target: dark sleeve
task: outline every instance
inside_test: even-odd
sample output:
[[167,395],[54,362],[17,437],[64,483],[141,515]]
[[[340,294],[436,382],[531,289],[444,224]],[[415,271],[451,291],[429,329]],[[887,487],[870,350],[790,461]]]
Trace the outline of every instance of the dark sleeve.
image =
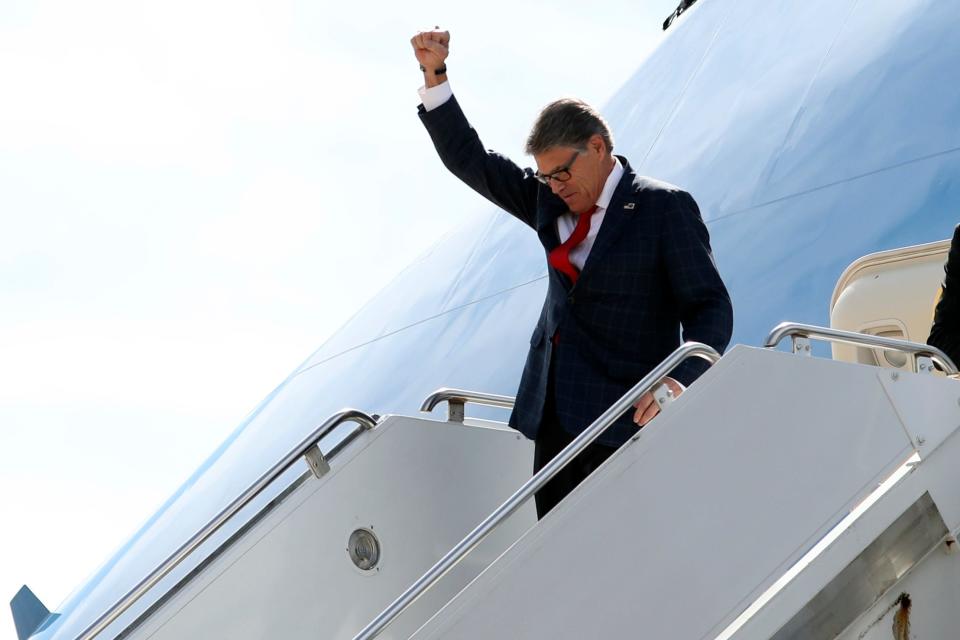
[[506,157],[484,148],[476,131],[470,126],[455,97],[451,97],[446,103],[430,111],[419,105],[420,118],[427,130],[444,165],[457,177],[485,198],[530,226],[535,227],[537,195],[540,184],[534,177],[533,170],[521,168]]
[[927,344],[938,348],[948,355],[955,363],[960,363],[960,224],[955,229],[946,264],[942,295],[935,309],[934,320]]
[[[709,234],[694,199],[686,192],[676,192],[669,195],[670,204],[661,234],[662,250],[671,290],[681,319],[683,341],[702,342],[723,353],[731,337],[733,325],[733,310],[729,295],[715,264],[709,241]],[[675,369],[670,376],[688,386],[710,366],[700,358],[691,358]]]

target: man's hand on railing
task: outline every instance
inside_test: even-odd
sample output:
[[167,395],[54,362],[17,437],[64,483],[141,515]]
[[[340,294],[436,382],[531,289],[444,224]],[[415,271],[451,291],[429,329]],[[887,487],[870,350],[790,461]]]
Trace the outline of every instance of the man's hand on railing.
[[[640,426],[644,426],[660,412],[660,407],[654,396],[652,391],[645,394],[634,404],[635,410],[633,421]],[[684,387],[674,379],[667,377],[664,382],[672,393],[674,398],[678,397],[683,391]]]

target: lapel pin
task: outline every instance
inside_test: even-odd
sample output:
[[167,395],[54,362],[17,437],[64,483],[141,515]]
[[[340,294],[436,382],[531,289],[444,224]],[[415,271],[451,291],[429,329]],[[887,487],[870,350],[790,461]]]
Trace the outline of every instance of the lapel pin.
[[623,209],[628,210],[632,210],[636,207],[634,202],[627,202],[623,207]]

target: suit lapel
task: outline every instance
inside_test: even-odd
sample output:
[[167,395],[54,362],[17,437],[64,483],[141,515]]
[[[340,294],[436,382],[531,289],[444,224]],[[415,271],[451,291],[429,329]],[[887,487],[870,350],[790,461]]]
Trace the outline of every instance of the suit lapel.
[[592,247],[579,277],[578,284],[588,277],[594,264],[602,260],[604,253],[620,238],[623,227],[630,219],[639,213],[639,206],[635,198],[634,183],[636,176],[624,157],[618,156],[624,168],[624,172],[615,190],[608,207],[604,214],[603,220]]
[[538,211],[537,222],[537,231],[543,245],[548,253],[560,244],[557,226],[557,219],[568,210],[563,200],[549,192],[548,196],[544,197],[541,205]]
[[[557,219],[568,210],[563,200],[549,192],[542,200],[537,212],[536,229],[541,242],[548,256],[560,243],[557,225]],[[567,292],[571,289],[571,283],[567,277],[550,266],[548,260],[547,268],[550,279],[556,277]]]

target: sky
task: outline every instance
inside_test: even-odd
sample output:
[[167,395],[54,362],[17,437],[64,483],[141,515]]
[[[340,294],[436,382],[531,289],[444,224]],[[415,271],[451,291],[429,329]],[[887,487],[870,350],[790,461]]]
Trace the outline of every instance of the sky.
[[[0,447],[0,595],[8,600],[25,583],[53,610],[157,509],[260,400],[398,272],[446,232],[491,207],[444,172],[416,115],[416,89],[422,80],[408,40],[417,30],[439,25],[452,33],[449,75],[454,91],[487,145],[523,162],[522,143],[540,107],[559,96],[576,96],[602,107],[659,41],[661,24],[677,0],[609,1],[598,14],[593,3],[559,0],[548,3],[489,0],[482,5],[436,1],[345,3],[274,1],[4,0],[0,5]],[[1,614],[0,640],[16,638],[10,614]]]

